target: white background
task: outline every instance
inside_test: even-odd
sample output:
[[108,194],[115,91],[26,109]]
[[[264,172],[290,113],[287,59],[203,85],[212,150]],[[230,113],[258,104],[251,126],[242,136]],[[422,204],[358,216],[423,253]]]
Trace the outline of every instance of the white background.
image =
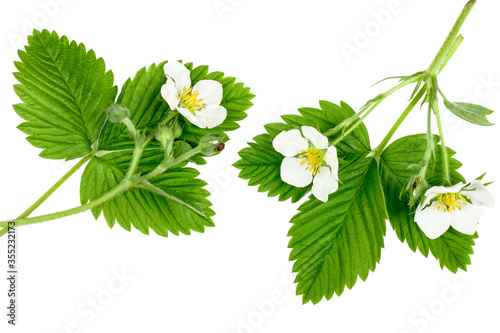
[[[326,332],[469,332],[488,327],[488,332],[499,332],[499,208],[487,209],[479,226],[479,237],[469,270],[455,275],[440,269],[436,260],[411,252],[388,227],[381,262],[365,282],[359,281],[354,288],[317,305],[305,304],[295,294],[286,232],[299,204],[278,202],[238,179],[232,165],[237,159],[237,150],[281,114],[294,113],[298,107],[318,105],[318,100],[345,101],[357,110],[368,99],[391,86],[391,82],[370,89],[370,85],[387,76],[411,74],[427,68],[466,1],[432,0],[284,1],[214,0],[166,1],[27,0],[2,2],[0,9],[0,111],[1,182],[0,197],[0,221],[18,216],[73,164],[38,158],[39,150],[30,146],[16,126],[22,122],[10,105],[20,102],[13,90],[16,50],[22,47],[30,25],[56,31],[95,50],[113,72],[118,86],[142,67],[167,59],[182,59],[223,71],[249,86],[257,96],[241,129],[231,133],[227,149],[202,169],[202,176],[210,185],[216,226],[203,234],[167,238],[109,228],[102,217],[96,222],[89,212],[60,220],[19,229],[19,292],[18,327],[6,325],[6,281],[0,273],[0,331],[39,333],[85,332],[205,332],[209,333]],[[496,0],[480,0],[462,29],[465,41],[440,77],[440,85],[450,100],[474,101],[499,111],[500,99],[500,49],[498,40],[500,3]],[[456,157],[464,163],[461,172],[470,180],[487,171],[486,181],[499,180],[498,127],[480,127],[467,124],[444,111],[447,144],[458,152]],[[411,87],[381,106],[367,121],[373,147],[378,143],[405,106]],[[34,214],[46,213],[79,205],[79,172]],[[395,136],[425,131],[425,111],[415,110]],[[0,240],[0,271],[6,271],[5,239]],[[341,49],[349,44],[358,50],[349,57]],[[115,275],[125,273],[129,278],[124,283],[116,280]],[[88,305],[91,299],[97,299],[99,312]],[[497,183],[488,188],[498,197]],[[360,31],[367,31],[368,37],[360,38]],[[216,4],[226,9],[217,11]]]

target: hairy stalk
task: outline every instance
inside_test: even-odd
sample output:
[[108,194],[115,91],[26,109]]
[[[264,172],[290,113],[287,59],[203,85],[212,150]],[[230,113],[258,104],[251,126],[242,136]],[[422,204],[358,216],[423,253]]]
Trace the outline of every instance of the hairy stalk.
[[158,166],[152,171],[143,178],[146,180],[150,180],[156,177],[167,170],[183,162],[200,153],[201,153],[201,148],[202,147],[198,146],[197,147],[187,152],[180,156],[176,159],[172,161],[167,161],[167,163],[163,164],[163,163]]
[[424,85],[410,103],[387,134],[378,146],[374,149],[372,151],[371,155],[375,157],[380,156],[382,152],[390,140],[397,130],[401,125],[409,114],[418,103],[423,96],[427,90],[427,85]]
[[[39,223],[61,218],[80,213],[90,209],[94,208],[107,202],[122,194],[130,189],[135,187],[142,188],[147,181],[155,177],[147,175],[142,177],[136,174],[132,174],[128,177],[125,177],[118,185],[102,196],[86,204],[66,210],[55,213],[29,218],[19,218],[15,220],[4,221],[0,222],[0,227],[7,227],[9,222],[14,221],[17,226]],[[197,147],[180,156],[171,163],[163,172],[170,168],[175,166],[187,160],[193,156],[201,152],[201,148]],[[137,170],[138,161],[133,160],[129,168]]]
[[447,57],[448,54],[453,47],[457,40],[457,37],[463,24],[473,8],[473,7],[477,1],[475,0],[470,0],[464,7],[462,11],[451,30],[442,46],[427,70],[428,74],[437,74],[442,67],[443,67],[443,63]]
[[[96,207],[106,202],[128,190],[131,186],[132,182],[125,180],[119,184],[107,193],[100,197],[86,204],[70,209],[54,213],[28,218],[23,218],[14,220],[16,226],[20,226],[38,223],[56,219],[80,213],[85,211]],[[0,226],[4,226],[7,222],[0,222]]]
[[438,75],[442,71],[449,61],[453,56],[463,41],[464,39],[465,38],[461,35],[459,35],[454,42],[452,46],[449,50],[442,62],[440,67],[438,71]]
[[[92,152],[83,158],[64,175],[46,192],[34,203],[24,212],[17,218],[19,219],[26,218],[38,208],[42,204],[61,186],[78,170],[88,161],[93,157],[95,152]],[[0,230],[0,237],[4,235],[4,234],[8,232],[8,227],[3,228],[5,229]]]
[[432,107],[430,103],[428,107],[427,126],[427,148],[424,154],[423,160],[422,161],[422,165],[421,169],[419,173],[419,177],[422,179],[425,179],[429,163],[433,153],[435,149],[435,145],[433,136],[432,131]]
[[444,135],[441,123],[440,115],[437,100],[435,100],[432,107],[435,113],[437,122],[440,139],[442,156],[443,160],[443,168],[445,181],[450,185],[451,185],[450,177],[448,153],[444,139]]
[[[137,168],[143,152],[147,145],[154,137],[159,127],[165,125],[179,114],[175,111],[171,111],[149,135],[145,139],[141,140],[137,137],[137,133],[131,121],[125,124],[129,132],[136,140],[136,144],[131,163],[128,169],[125,177],[120,184],[99,198],[88,203],[74,208],[59,212],[44,215],[32,218],[27,217],[37,208],[83,165],[94,156],[96,152],[93,152],[83,158],[72,168],[40,198],[22,214],[17,219],[9,221],[14,221],[16,226],[24,225],[43,222],[68,216],[80,213],[98,206],[110,200],[131,188],[135,183],[131,181]],[[0,237],[4,235],[8,232],[8,221],[2,221],[0,227],[4,227],[0,231]]]
[[[363,110],[356,115],[358,118],[351,124],[349,124],[347,128],[343,130],[341,135],[331,142],[330,145],[336,145],[346,137],[359,126],[378,105],[383,102],[386,98],[407,85],[417,81],[419,78],[408,79],[403,81],[394,87],[390,89],[384,93],[379,95],[382,97],[378,100],[366,110]],[[336,128],[334,128],[322,134],[326,135],[324,136],[329,136],[334,134],[340,131]],[[358,116],[362,114],[361,118]]]
[[[427,83],[424,86],[414,98],[376,149],[372,150],[371,156],[379,156],[396,131],[414,107],[427,91],[430,85],[431,88],[429,93],[435,94],[437,87],[436,77],[445,67],[463,41],[463,36],[459,35],[460,29],[477,1],[475,0],[470,0],[465,6],[433,61],[425,72],[425,76],[423,80]],[[437,99],[433,99],[432,105],[429,106],[435,110],[438,121],[438,126],[440,133],[441,140],[445,165],[445,178],[449,183],[449,168],[446,148],[444,142],[444,137],[441,126],[437,102]],[[333,141],[331,145],[335,145],[356,128],[376,106],[377,107],[388,95],[374,103],[368,111],[352,125],[348,129],[343,132],[341,136]],[[416,76],[409,80],[406,84],[420,80],[420,76]],[[335,133],[333,129],[325,134]],[[433,80],[429,86],[428,79]],[[396,90],[401,87],[395,86]],[[436,81],[436,85],[432,84]],[[428,134],[431,132],[429,128]]]

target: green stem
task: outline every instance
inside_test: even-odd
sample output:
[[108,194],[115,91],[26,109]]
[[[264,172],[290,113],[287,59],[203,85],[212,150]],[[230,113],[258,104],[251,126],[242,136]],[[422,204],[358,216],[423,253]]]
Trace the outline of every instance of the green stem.
[[422,162],[422,166],[420,171],[419,176],[421,179],[425,179],[430,159],[435,149],[435,145],[433,136],[432,131],[432,107],[430,103],[428,108],[427,127],[427,148],[424,154],[424,156]]
[[144,179],[149,180],[150,180],[156,177],[170,168],[171,168],[183,162],[200,153],[201,153],[201,148],[202,147],[198,146],[197,147],[185,153],[169,163],[163,163],[158,166],[152,171],[144,177]]
[[139,134],[135,127],[135,126],[129,118],[124,118],[126,119],[122,119],[121,123],[125,125],[129,133],[135,141],[136,140],[137,140]]
[[[70,209],[50,214],[29,218],[27,217],[39,206],[58,188],[85,163],[94,156],[94,152],[88,155],[81,160],[53,186],[25,212],[18,218],[14,221],[16,226],[26,225],[43,222],[68,216],[80,213],[98,206],[110,200],[131,188],[136,182],[131,180],[135,173],[139,164],[143,152],[148,143],[153,139],[159,127],[166,124],[177,115],[177,111],[171,111],[161,122],[158,127],[145,138],[135,138],[136,143],[130,165],[124,178],[121,183],[105,194],[98,198],[86,204]],[[0,222],[0,227],[4,227],[0,232],[0,237],[8,232],[8,223],[13,220]],[[133,126],[127,126],[128,130],[133,135],[135,128]]]
[[[377,106],[385,100],[389,96],[398,90],[404,87],[409,84],[414,82],[418,80],[418,77],[416,77],[411,79],[405,80],[400,83],[394,87],[383,93],[381,98],[370,107],[367,111],[363,110],[357,115],[361,114],[363,115],[359,118],[346,129],[342,132],[343,133],[329,144],[331,145],[336,145],[359,126]],[[332,135],[338,132],[338,128],[333,128],[322,134],[328,137],[328,136]]]
[[167,116],[160,124],[161,125],[165,125],[176,116],[177,116],[178,112],[176,111],[170,111],[170,112]]
[[443,60],[440,67],[438,71],[438,75],[442,71],[449,61],[453,56],[463,41],[464,39],[465,38],[461,35],[459,35],[455,40],[453,44]]
[[[177,112],[174,111],[168,114],[166,118],[160,123],[160,125],[145,138],[136,138],[136,143],[130,165],[124,178],[121,183],[102,196],[86,204],[56,213],[48,214],[31,218],[26,217],[35,209],[66,180],[80,167],[94,155],[92,154],[87,156],[76,165],[55,185],[26,212],[21,215],[18,219],[14,220],[16,226],[26,225],[43,222],[68,216],[80,213],[98,206],[116,197],[129,189],[135,184],[143,179],[132,180],[140,161],[143,152],[148,143],[153,139],[159,127],[166,124],[176,116]],[[0,222],[0,227],[7,227],[9,221]],[[0,233],[4,233],[7,231],[1,230]]]
[[[88,161],[93,157],[95,152],[93,152],[82,158],[75,166],[74,166],[61,178],[46,192],[34,203],[25,211],[17,218],[19,219],[26,218],[38,208],[42,204],[61,186],[78,170]],[[7,227],[0,231],[0,238],[4,235],[9,231]]]
[[138,138],[135,140],[136,142],[131,162],[126,174],[125,179],[130,179],[134,174],[137,169],[141,157],[146,147],[149,143],[154,137],[158,131],[160,127],[165,125],[177,115],[177,111],[171,111],[159,124],[154,130],[150,132],[148,136],[142,140]]
[[[119,184],[111,190],[102,196],[86,204],[70,209],[59,212],[39,216],[30,218],[21,218],[14,220],[16,226],[20,226],[34,224],[56,219],[80,213],[85,211],[96,207],[106,202],[123,193],[133,186],[132,182],[128,180],[124,180]],[[0,221],[0,226],[6,227],[10,221]]]
[[27,217],[36,209],[64,183],[68,179],[79,169],[88,161],[94,156],[94,153],[91,153],[84,157],[74,166],[60,179],[44,194],[31,206],[23,213],[18,218],[23,218]]
[[[128,177],[126,176],[123,181],[111,190],[102,196],[86,204],[70,209],[55,213],[29,218],[19,218],[14,221],[17,226],[39,223],[61,218],[80,213],[98,206],[112,199],[128,190],[137,183],[143,182],[147,184],[147,181],[159,175],[158,170],[136,180],[131,180],[133,173]],[[182,155],[172,162],[167,168],[173,167],[187,160],[193,156],[201,152],[200,146]],[[129,170],[137,168],[138,160],[142,152],[140,144],[135,152],[134,150],[134,156],[136,156],[131,163]],[[0,227],[7,227],[9,221],[0,221]]]
[[132,179],[131,178],[135,173],[139,164],[142,155],[144,151],[145,145],[145,143],[140,142],[136,142],[132,157],[130,164],[124,179],[128,180]]
[[412,110],[418,103],[427,90],[427,85],[424,85],[410,103],[387,134],[379,145],[372,151],[372,155],[376,157],[380,156],[382,152],[392,137],[403,122]]
[[435,100],[433,104],[433,108],[436,115],[436,117],[438,128],[440,139],[442,156],[443,160],[443,168],[445,181],[449,184],[451,184],[450,177],[449,164],[448,153],[446,145],[444,139],[444,135],[441,123],[440,115],[437,100]]
[[442,68],[442,64],[447,55],[454,45],[461,28],[466,19],[470,13],[477,0],[470,0],[465,6],[462,11],[451,30],[446,39],[427,71],[430,74],[437,74],[440,68]]

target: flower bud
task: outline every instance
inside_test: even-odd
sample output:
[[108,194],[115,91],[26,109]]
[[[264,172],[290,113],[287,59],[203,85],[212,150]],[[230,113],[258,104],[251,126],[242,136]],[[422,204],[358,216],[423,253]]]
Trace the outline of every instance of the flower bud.
[[155,136],[156,140],[158,140],[162,145],[164,149],[167,148],[168,144],[173,142],[174,138],[174,134],[171,128],[164,126],[163,126],[158,129],[158,131]]
[[221,151],[223,148],[224,150],[224,145],[221,141],[225,138],[221,135],[217,135],[209,134],[201,138],[200,141],[199,146],[201,150],[201,154],[204,156],[209,157],[214,155]]
[[176,120],[175,124],[173,124],[171,128],[172,128],[173,137],[175,138],[179,138],[181,136],[182,132],[182,127]]
[[105,109],[105,110],[107,117],[108,120],[114,123],[119,123],[126,118],[130,117],[131,113],[129,109],[122,105],[114,104]]
[[402,196],[405,191],[409,194],[409,203],[410,207],[414,205],[425,192],[427,190],[428,186],[428,182],[424,179],[422,178],[418,175],[413,175],[413,176],[409,178],[406,186],[403,190],[401,194]]

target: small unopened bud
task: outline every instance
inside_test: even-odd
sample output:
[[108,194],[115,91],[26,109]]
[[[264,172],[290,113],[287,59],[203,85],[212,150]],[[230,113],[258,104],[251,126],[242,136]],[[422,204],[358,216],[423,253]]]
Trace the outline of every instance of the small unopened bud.
[[177,122],[172,126],[172,131],[174,139],[175,138],[179,138],[182,134],[182,126]]
[[223,150],[225,146],[221,141],[223,140],[223,136],[219,135],[215,135],[210,134],[206,135],[200,139],[199,147],[201,148],[201,154],[207,157],[213,156],[214,155]]
[[405,191],[409,194],[409,203],[410,207],[414,205],[424,193],[427,190],[428,186],[428,182],[424,179],[423,179],[418,175],[413,175],[413,176],[409,178],[406,186],[403,190],[401,194],[401,197]]
[[167,148],[168,144],[172,142],[174,140],[174,136],[173,132],[170,128],[162,126],[158,130],[158,131],[155,136],[156,140],[157,140],[162,144],[163,148]]
[[129,109],[122,105],[114,104],[105,109],[105,110],[107,117],[108,120],[114,123],[119,123],[123,121],[126,118],[130,117],[131,113]]

